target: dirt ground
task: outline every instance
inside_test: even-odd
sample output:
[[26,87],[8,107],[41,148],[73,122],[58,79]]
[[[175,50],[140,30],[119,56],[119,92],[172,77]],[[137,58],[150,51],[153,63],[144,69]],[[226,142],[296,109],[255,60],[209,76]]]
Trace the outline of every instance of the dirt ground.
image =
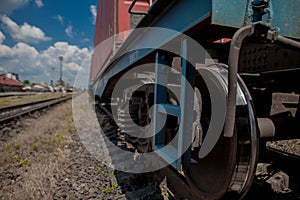
[[151,194],[149,198],[142,199],[153,199],[153,194],[158,197],[154,199],[161,199],[161,192],[151,175],[145,174],[130,174],[115,170],[106,166],[92,156],[83,145],[75,129],[72,113],[72,102],[69,101],[49,110],[40,112],[8,124],[1,125],[0,132],[0,200],[17,199],[103,199],[137,199],[136,196],[146,196],[140,194]]
[[89,155],[82,146],[75,132],[72,115],[71,102],[69,101],[46,112],[48,113],[40,116],[27,117],[6,127],[1,129],[1,134],[0,169],[0,199],[6,200],[11,199],[73,199],[88,198],[105,199],[117,192],[117,184],[113,188],[114,180],[113,172],[101,165]]
[[[0,199],[4,200],[11,199],[135,199],[130,197],[139,196],[143,193],[153,193],[152,189],[156,184],[149,175],[134,175],[114,170],[102,164],[91,155],[82,144],[76,132],[73,120],[72,111],[72,103],[69,101],[47,111],[44,110],[8,124],[0,124]],[[269,143],[270,146],[274,145],[287,151],[287,149],[300,149],[294,147],[299,145],[299,139],[292,142],[286,141]],[[160,196],[156,199],[161,199],[160,192],[157,188],[155,192]],[[132,192],[136,190],[140,191],[137,194]]]

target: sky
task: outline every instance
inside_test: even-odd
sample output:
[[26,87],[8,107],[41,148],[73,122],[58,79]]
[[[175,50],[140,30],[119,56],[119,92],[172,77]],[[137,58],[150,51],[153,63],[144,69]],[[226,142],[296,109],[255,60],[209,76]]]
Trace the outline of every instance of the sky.
[[87,66],[82,66],[82,62],[89,63],[84,59],[90,59],[90,53],[93,48],[93,43],[95,20],[97,13],[97,0],[78,0],[74,1],[68,0],[0,0],[0,74],[11,72],[19,74],[20,81],[29,80],[32,82],[45,82],[49,84],[53,77],[55,83],[59,79],[60,65],[59,56],[63,56],[63,80],[72,84],[78,71],[84,71]]

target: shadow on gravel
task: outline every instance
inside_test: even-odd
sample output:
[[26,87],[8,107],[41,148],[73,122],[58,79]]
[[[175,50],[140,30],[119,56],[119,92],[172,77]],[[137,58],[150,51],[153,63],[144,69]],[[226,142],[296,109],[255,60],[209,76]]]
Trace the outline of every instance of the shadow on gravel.
[[258,199],[287,200],[291,200],[300,199],[300,161],[299,157],[292,157],[274,152],[268,151],[267,150],[261,155],[260,162],[262,162],[258,165],[264,169],[258,171],[252,186],[247,194],[244,199],[247,200]]
[[[294,158],[273,153],[268,151],[264,151],[265,153],[260,156],[259,164],[263,167],[263,171],[258,171],[253,182],[252,186],[247,194],[243,199],[246,200],[258,199],[273,200],[291,200],[300,199],[300,175],[299,171],[300,167],[300,158]],[[153,200],[168,199],[166,191],[162,191],[162,181],[157,179],[152,173],[139,174],[129,173],[117,170],[114,170],[117,185],[111,187],[117,187],[121,189],[122,193],[122,199],[137,200]],[[118,127],[114,121],[104,112],[98,109],[97,117],[101,127],[102,128],[107,139],[116,146],[124,150],[134,152],[134,148],[130,144],[126,142],[123,135],[117,131]],[[126,165],[126,161],[135,159],[124,157],[116,151],[112,153],[109,150],[109,154],[112,157],[119,157],[112,162],[117,167],[120,163]]]
[[[130,173],[114,169],[114,175],[117,183],[113,185],[104,192],[111,192],[108,190],[113,190],[117,188],[121,189],[122,195],[116,199],[141,200],[164,200],[163,192],[161,190],[161,185],[162,181],[157,178],[153,173]],[[98,120],[101,127],[105,135],[106,144],[108,152],[111,158],[113,167],[123,165],[130,165],[134,162],[134,158],[128,157],[128,155],[123,155],[121,149],[127,151],[134,152],[135,150],[132,145],[125,141],[124,135],[118,132],[118,127],[114,121],[108,114],[101,109],[96,107],[96,111]],[[111,148],[112,144],[119,149],[119,151],[113,148]]]
[[123,172],[121,171],[115,170],[115,176],[120,187],[125,198],[129,200],[159,200],[164,199],[160,187],[160,181],[156,179],[155,178],[152,173],[139,174],[135,174]]

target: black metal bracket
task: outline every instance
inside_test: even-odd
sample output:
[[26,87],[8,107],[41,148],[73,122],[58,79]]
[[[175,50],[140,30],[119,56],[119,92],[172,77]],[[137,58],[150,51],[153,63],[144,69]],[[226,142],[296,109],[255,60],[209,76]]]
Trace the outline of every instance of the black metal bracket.
[[148,12],[146,12],[132,11],[132,10],[134,6],[138,0],[133,0],[130,6],[129,5],[128,13],[135,15],[148,15]]

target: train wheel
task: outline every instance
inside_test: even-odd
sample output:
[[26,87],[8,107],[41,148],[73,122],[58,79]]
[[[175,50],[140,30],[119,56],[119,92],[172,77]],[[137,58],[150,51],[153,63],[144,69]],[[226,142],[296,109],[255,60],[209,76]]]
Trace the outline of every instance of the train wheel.
[[202,95],[195,95],[195,102],[201,102],[201,117],[200,122],[202,130],[199,136],[193,138],[200,138],[199,147],[192,148],[192,158],[191,167],[184,172],[188,182],[194,193],[202,199],[221,199],[219,198],[237,199],[241,198],[248,190],[253,180],[256,166],[258,149],[258,133],[254,114],[250,96],[246,87],[239,77],[235,131],[233,137],[224,137],[221,130],[220,135],[210,152],[202,158],[199,158],[199,153],[205,142],[205,137],[208,137],[209,130],[214,128],[212,121],[213,114],[211,110],[214,101],[211,97],[211,93],[208,82],[211,81],[218,84],[218,88],[223,88],[223,92],[226,100],[227,90],[227,66],[219,64],[204,68],[198,69],[199,74],[196,79],[195,91],[199,90]]

